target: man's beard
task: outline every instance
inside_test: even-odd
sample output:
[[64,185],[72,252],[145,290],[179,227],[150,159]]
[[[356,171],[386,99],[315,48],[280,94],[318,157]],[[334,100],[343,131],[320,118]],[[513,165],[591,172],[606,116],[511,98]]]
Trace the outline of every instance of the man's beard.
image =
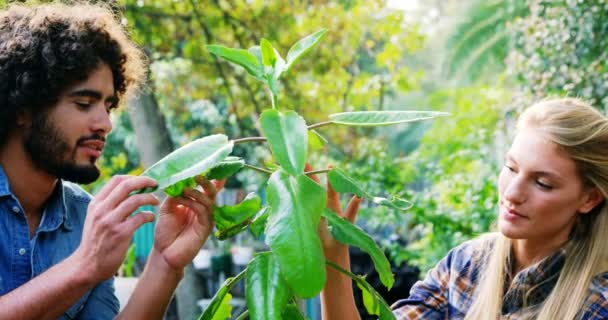
[[90,164],[84,165],[78,165],[76,162],[76,156],[77,146],[84,141],[92,139],[103,140],[105,139],[97,134],[87,137],[81,137],[78,141],[75,146],[71,147],[59,130],[42,115],[35,118],[28,134],[23,141],[24,147],[36,167],[58,178],[81,184],[87,184],[97,180],[100,174],[99,170],[94,163],[95,159],[91,159]]

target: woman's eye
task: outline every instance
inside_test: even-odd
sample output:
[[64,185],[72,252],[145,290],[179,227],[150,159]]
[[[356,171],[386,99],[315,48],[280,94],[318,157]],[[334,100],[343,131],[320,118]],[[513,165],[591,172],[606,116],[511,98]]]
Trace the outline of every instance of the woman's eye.
[[536,184],[540,187],[544,189],[549,190],[553,188],[552,186],[539,180],[536,180]]
[[515,172],[514,168],[510,166],[505,164],[504,167],[506,168],[511,172]]

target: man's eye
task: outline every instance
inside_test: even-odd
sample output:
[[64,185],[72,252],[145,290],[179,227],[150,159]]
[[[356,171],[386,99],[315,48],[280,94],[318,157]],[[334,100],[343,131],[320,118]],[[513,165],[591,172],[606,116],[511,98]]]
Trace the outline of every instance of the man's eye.
[[116,104],[113,104],[109,105],[107,108],[106,106],[106,110],[108,114],[112,112],[113,110],[117,109],[118,106]]
[[75,101],[74,103],[78,106],[82,108],[88,108],[92,105],[91,104],[87,102],[83,102]]

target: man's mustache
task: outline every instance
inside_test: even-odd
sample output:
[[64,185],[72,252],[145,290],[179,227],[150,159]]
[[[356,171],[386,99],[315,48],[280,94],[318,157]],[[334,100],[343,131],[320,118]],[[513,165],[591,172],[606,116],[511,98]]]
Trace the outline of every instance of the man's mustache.
[[77,142],[77,145],[79,145],[89,140],[97,140],[101,141],[105,143],[106,139],[102,136],[97,133],[94,133],[89,136],[79,138]]

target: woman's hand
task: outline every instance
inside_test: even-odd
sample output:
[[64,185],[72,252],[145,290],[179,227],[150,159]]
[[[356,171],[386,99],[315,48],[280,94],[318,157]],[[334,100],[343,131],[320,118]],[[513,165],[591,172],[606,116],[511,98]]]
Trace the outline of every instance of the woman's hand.
[[[338,214],[338,215],[347,219],[354,224],[361,200],[361,197],[354,196],[351,198],[345,210],[343,211],[340,204],[339,194],[332,188],[328,179],[327,184],[327,208]],[[340,257],[348,253],[348,246],[345,245],[335,240],[328,229],[326,218],[322,218],[318,228],[319,235],[322,242],[323,248],[326,258],[331,261],[335,261],[338,259],[332,259]],[[315,175],[309,175],[310,178],[319,184],[319,178]],[[313,170],[310,164],[306,164],[305,171],[311,171]]]
[[180,272],[191,262],[211,233],[214,227],[213,212],[217,192],[223,188],[225,180],[212,182],[197,176],[196,181],[198,185],[202,187],[203,191],[187,188],[180,197],[167,197],[160,208],[154,238],[154,248],[172,270]]

